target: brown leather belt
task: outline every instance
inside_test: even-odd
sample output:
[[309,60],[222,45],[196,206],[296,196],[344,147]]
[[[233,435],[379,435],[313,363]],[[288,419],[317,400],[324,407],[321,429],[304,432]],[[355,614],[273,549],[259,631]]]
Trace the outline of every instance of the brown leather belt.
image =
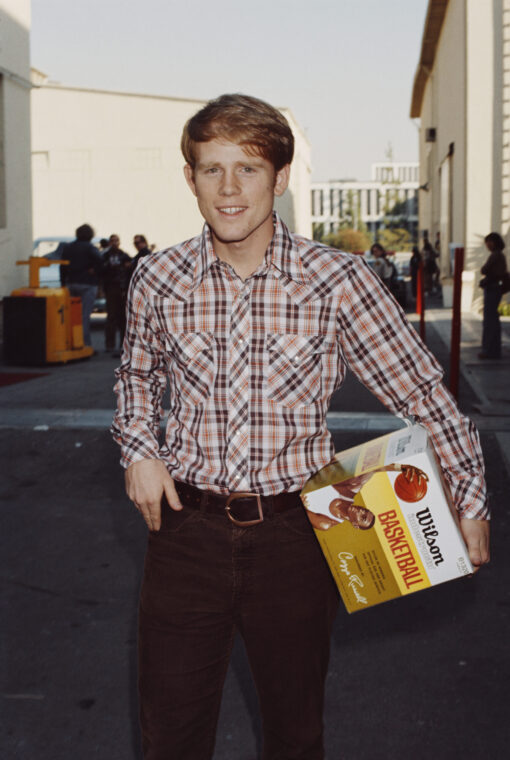
[[233,492],[229,494],[221,494],[200,489],[192,485],[178,481],[174,481],[177,492],[184,506],[199,510],[207,513],[226,514],[233,524],[242,527],[246,527],[257,524],[270,517],[301,505],[301,500],[298,491],[267,496],[245,492]]

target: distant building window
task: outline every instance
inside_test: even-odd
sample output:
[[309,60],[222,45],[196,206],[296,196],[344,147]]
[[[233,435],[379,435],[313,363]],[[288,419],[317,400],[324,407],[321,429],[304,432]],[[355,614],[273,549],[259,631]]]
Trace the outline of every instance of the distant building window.
[[323,191],[318,189],[315,193],[315,215],[322,216],[324,215]]
[[144,148],[142,149],[135,149],[134,154],[134,169],[153,169],[161,166],[161,150],[158,148]]
[[312,196],[312,214],[315,216],[323,216],[323,194],[322,190],[314,190]]
[[73,150],[56,150],[51,152],[51,162],[52,168],[62,171],[76,171],[88,169],[90,165],[90,151],[78,149]]

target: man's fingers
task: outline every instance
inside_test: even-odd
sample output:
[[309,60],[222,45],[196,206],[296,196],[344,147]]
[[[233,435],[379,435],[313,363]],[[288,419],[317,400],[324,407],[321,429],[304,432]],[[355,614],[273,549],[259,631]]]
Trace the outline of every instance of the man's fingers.
[[164,463],[157,459],[148,459],[135,462],[126,469],[126,490],[129,497],[140,511],[149,529],[153,531],[159,530],[161,526],[161,503],[164,493],[170,505],[175,509],[181,508],[172,480]]
[[485,520],[461,519],[460,524],[461,530],[467,547],[470,560],[476,570],[482,565],[490,562],[489,539],[489,522]]
[[329,529],[339,524],[338,522],[324,515],[308,511],[308,516],[311,524],[314,529],[324,531]]
[[155,531],[159,531],[161,527],[161,500],[158,502],[153,503],[147,506],[148,516],[149,520],[145,519],[150,530]]
[[168,503],[170,507],[176,511],[178,511],[183,508],[176,490],[172,479],[169,479],[164,485],[164,492]]
[[140,504],[135,502],[135,506],[142,516],[150,531],[159,530],[161,526],[161,504]]

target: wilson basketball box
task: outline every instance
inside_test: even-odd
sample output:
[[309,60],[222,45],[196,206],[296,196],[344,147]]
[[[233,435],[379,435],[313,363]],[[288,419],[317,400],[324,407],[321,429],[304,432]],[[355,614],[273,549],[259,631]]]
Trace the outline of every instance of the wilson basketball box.
[[308,481],[301,494],[309,518],[349,613],[472,573],[473,569],[460,530],[456,512],[425,429],[417,424],[336,454],[334,460]]

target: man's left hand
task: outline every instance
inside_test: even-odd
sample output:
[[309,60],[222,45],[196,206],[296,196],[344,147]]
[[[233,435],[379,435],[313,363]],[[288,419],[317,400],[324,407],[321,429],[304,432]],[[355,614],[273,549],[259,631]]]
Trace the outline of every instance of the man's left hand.
[[480,566],[490,561],[489,540],[489,536],[490,530],[489,525],[489,521],[463,518],[460,521],[460,528],[465,542],[467,546],[470,559],[474,567],[475,571],[479,570]]

